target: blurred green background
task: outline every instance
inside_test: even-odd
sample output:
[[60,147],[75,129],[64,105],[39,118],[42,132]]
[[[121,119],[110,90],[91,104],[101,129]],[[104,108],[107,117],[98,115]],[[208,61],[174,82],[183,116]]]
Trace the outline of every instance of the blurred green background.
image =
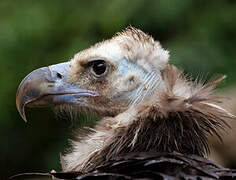
[[77,123],[72,123],[68,120],[56,118],[50,109],[27,110],[28,123],[23,122],[16,110],[15,103],[15,96],[17,88],[20,82],[28,73],[37,68],[69,60],[77,52],[99,41],[109,38],[117,32],[130,25],[138,28],[152,35],[155,39],[160,41],[164,48],[170,50],[171,63],[183,68],[195,77],[200,74],[203,78],[208,78],[217,74],[225,74],[229,76],[222,86],[231,86],[236,85],[236,0],[131,0],[39,0],[0,0],[0,7],[0,173],[0,180],[17,173],[26,172],[46,172],[53,169],[60,171],[59,154],[64,152],[69,145],[67,139],[72,137]]

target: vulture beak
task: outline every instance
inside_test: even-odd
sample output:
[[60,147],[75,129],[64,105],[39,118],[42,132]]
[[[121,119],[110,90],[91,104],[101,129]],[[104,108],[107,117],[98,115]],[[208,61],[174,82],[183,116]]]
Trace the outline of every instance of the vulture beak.
[[84,89],[80,89],[80,88],[68,82],[67,81],[68,67],[69,69],[70,62],[62,63],[54,65],[47,67],[40,68],[32,72],[25,77],[20,84],[16,96],[16,105],[19,112],[22,118],[26,121],[25,111],[25,107],[45,107],[51,105],[68,104],[83,104],[81,97],[88,96],[98,96],[98,93],[88,90]]

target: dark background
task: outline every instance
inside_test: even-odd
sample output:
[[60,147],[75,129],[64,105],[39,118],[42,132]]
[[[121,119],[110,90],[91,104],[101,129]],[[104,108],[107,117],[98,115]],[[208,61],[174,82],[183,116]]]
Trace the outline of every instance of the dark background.
[[236,84],[236,1],[231,0],[135,0],[29,0],[0,0],[0,7],[0,175],[0,179],[4,179],[8,176],[23,172],[46,172],[53,169],[60,170],[59,157],[60,152],[64,153],[68,145],[67,139],[73,137],[72,133],[79,122],[73,123],[65,119],[55,118],[54,113],[49,109],[27,110],[28,123],[25,123],[20,117],[15,106],[15,94],[20,81],[31,71],[40,67],[69,60],[77,52],[99,41],[109,38],[117,32],[130,25],[139,28],[151,35],[170,51],[170,62],[184,69],[195,77],[199,75],[205,79],[218,74],[225,74],[229,76],[221,87],[230,87]]

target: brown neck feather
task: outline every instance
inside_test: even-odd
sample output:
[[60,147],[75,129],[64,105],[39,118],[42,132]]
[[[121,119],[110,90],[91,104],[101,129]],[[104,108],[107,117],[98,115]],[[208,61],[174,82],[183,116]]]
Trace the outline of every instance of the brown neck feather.
[[[205,85],[185,83],[188,82],[183,75],[174,67],[170,67],[164,77],[166,87],[166,91],[159,95],[159,101],[151,104],[146,103],[137,108],[137,114],[134,120],[127,126],[120,127],[114,132],[112,140],[99,152],[99,156],[92,157],[91,162],[99,162],[98,158],[104,161],[128,152],[177,152],[185,154],[192,154],[202,156],[209,152],[207,137],[210,135],[217,135],[220,139],[219,129],[225,129],[228,125],[224,120],[227,118],[232,118],[229,113],[218,106],[214,103],[219,102],[219,99],[212,95],[212,90],[220,80],[213,81]],[[176,86],[178,83],[186,88],[192,87],[192,93],[188,96],[184,96],[176,95]]]
[[[220,137],[216,130],[226,126],[225,122],[219,117],[216,119],[215,115],[211,114],[203,114],[204,112],[193,109],[187,111],[181,112],[170,112],[167,117],[161,115],[161,113],[158,109],[158,107],[151,107],[148,112],[139,117],[137,121],[133,122],[128,128],[121,131],[117,135],[115,140],[109,145],[105,151],[107,154],[106,156],[109,158],[114,156],[114,153],[119,154],[130,152],[145,152],[149,151],[160,152],[177,152],[185,154],[193,154],[202,156],[209,151],[207,140],[207,136],[215,134]],[[133,142],[134,137],[137,137],[134,144]],[[209,108],[203,106],[204,109]]]
[[163,79],[165,83],[165,90],[153,95],[150,100],[143,102],[136,107],[128,110],[115,117],[102,119],[95,128],[96,131],[78,145],[76,147],[83,145],[87,149],[94,146],[93,140],[100,139],[103,143],[95,147],[85,159],[82,164],[75,165],[75,170],[78,166],[81,171],[87,171],[113,158],[129,152],[176,152],[184,154],[192,154],[202,156],[209,152],[207,137],[210,135],[217,135],[220,139],[219,130],[228,127],[225,118],[231,118],[235,117],[219,106],[219,98],[215,96],[212,92],[214,88],[223,78],[209,83],[205,85],[198,83],[193,83],[185,78],[180,71],[169,65],[167,72],[163,73]]

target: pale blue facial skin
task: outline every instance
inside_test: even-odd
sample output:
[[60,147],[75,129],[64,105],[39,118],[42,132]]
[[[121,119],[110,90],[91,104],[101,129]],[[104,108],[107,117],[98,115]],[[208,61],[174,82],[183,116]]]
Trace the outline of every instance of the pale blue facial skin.
[[139,74],[144,77],[146,73],[145,73],[143,69],[135,63],[127,60],[128,59],[122,59],[119,63],[117,69],[118,74],[119,76],[123,76],[127,75],[130,71],[133,71]]
[[117,75],[123,79],[123,83],[129,83],[130,83],[128,79],[130,73],[133,72],[133,73],[138,81],[133,84],[138,86],[134,86],[134,89],[127,91],[118,92],[113,98],[118,99],[127,99],[129,103],[141,101],[143,96],[144,96],[151,91],[159,84],[160,80],[160,73],[159,73],[155,70],[147,71],[145,70],[136,63],[129,61],[126,59],[124,59],[120,60],[118,65],[117,68]]
[[[120,60],[117,66],[117,70],[116,75],[119,77],[117,78],[121,78],[123,83],[124,83],[124,88],[129,83],[128,79],[128,75],[133,72],[135,72],[135,75],[141,78],[145,76],[145,74],[144,70],[140,68],[137,64],[126,59],[121,59],[123,60]],[[126,100],[130,101],[131,100],[133,95],[137,90],[138,89],[134,89],[130,91],[126,91],[125,89],[123,90],[115,92],[117,93],[111,98],[115,99]]]

